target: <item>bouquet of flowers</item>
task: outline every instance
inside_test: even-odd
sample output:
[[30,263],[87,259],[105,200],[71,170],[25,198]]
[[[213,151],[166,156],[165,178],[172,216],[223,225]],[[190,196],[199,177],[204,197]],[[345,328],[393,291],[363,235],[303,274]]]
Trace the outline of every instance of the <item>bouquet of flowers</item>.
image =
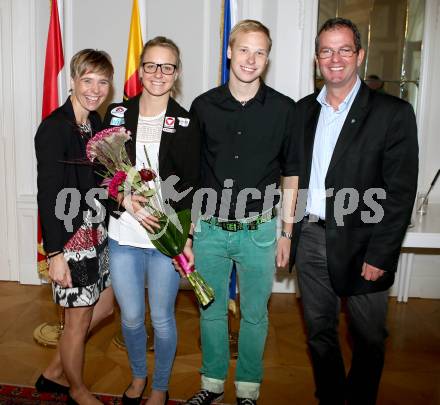
[[96,159],[105,167],[104,171],[100,173],[104,180],[102,184],[107,187],[109,196],[116,199],[119,193],[140,195],[146,198],[145,208],[159,220],[160,229],[155,234],[147,233],[152,243],[160,252],[176,260],[184,271],[188,280],[192,287],[200,304],[205,307],[214,300],[214,291],[204,280],[193,266],[189,266],[188,261],[183,251],[191,224],[191,215],[188,209],[176,213],[171,207],[166,208],[160,192],[160,182],[152,168],[146,149],[144,149],[149,168],[145,168],[138,171],[130,162],[125,147],[127,140],[131,139],[130,134],[124,127],[113,127],[99,132],[88,141],[86,151],[88,159],[93,163]]

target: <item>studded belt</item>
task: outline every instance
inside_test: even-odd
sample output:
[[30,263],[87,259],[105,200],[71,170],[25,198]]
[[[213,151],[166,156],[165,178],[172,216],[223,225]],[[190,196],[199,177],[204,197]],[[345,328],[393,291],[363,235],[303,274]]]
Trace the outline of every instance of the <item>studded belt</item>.
[[257,230],[260,224],[268,222],[273,219],[276,215],[276,209],[272,208],[271,210],[265,212],[258,216],[252,218],[240,220],[223,220],[216,217],[212,217],[205,219],[201,219],[205,222],[221,228],[226,231],[232,232],[236,232],[244,229],[251,230]]

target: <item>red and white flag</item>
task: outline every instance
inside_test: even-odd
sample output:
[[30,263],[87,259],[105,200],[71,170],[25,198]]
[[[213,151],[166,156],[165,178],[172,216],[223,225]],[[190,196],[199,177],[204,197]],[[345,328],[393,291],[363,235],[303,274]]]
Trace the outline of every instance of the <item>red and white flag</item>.
[[[63,76],[64,59],[63,52],[61,28],[59,14],[59,10],[62,10],[62,0],[51,0],[50,5],[51,10],[47,41],[45,62],[42,107],[42,119],[46,118],[54,109],[58,108],[64,97],[65,82]],[[47,269],[46,254],[43,247],[42,240],[42,234],[40,220],[38,215],[38,233],[37,237],[38,245],[38,272],[43,275]]]
[[62,10],[62,4],[58,8],[58,3],[63,3],[58,0],[51,0],[51,11],[48,34],[46,51],[44,75],[43,100],[42,105],[42,119],[46,118],[54,109],[58,108],[63,99],[61,99],[64,87],[64,81],[62,75],[64,63],[61,28],[59,14],[59,10]]

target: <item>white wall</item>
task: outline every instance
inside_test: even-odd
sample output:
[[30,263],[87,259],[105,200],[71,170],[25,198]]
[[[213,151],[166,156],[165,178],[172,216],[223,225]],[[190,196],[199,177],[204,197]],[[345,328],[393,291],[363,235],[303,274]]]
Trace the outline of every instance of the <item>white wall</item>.
[[[40,120],[44,61],[49,14],[49,0],[0,0],[1,37],[0,72],[0,187],[7,190],[0,198],[2,208],[0,216],[0,279],[19,280],[24,283],[38,283],[35,260],[36,253],[36,178],[33,136]],[[160,34],[171,37],[181,47],[183,66],[181,102],[187,109],[195,96],[217,84],[219,75],[221,0],[138,0],[145,7],[147,39]],[[312,90],[313,43],[316,30],[318,0],[239,0],[239,18],[258,18],[270,28],[274,42],[270,64],[266,79],[269,85],[297,100]],[[86,47],[106,49],[112,56],[115,67],[115,88],[113,99],[120,100],[122,94],[127,44],[132,2],[128,0],[65,0],[63,44],[67,64],[74,52]],[[419,120],[421,152],[420,189],[425,189],[439,164],[438,154],[440,139],[436,133],[440,86],[440,26],[440,0],[427,0],[424,47],[424,58]],[[439,256],[416,256],[412,295],[440,296]],[[291,277],[280,272],[274,290],[293,290]],[[440,202],[440,183],[432,194],[431,201]]]
[[[196,96],[218,84],[219,78],[220,44],[220,24],[222,0],[171,0],[164,2],[157,0],[138,0],[145,5],[145,33],[144,42],[158,35],[165,35],[174,40],[181,49],[183,66],[182,80],[182,93],[179,100],[187,109]],[[271,54],[271,61],[266,79],[267,83],[295,99],[309,93],[313,86],[312,76],[310,68],[313,63],[313,47],[308,45],[314,41],[317,7],[317,0],[307,2],[286,0],[238,0],[238,8],[239,18],[257,18],[269,27],[275,44]],[[75,2],[66,2],[65,15],[65,59],[69,60],[74,53],[83,48],[88,47],[103,49],[109,52],[115,65],[114,100],[120,100],[122,94],[125,69],[125,61],[131,11],[131,1],[125,0],[127,7],[121,7],[121,1],[115,0],[75,0]],[[308,61],[304,63],[298,63],[299,59]]]
[[[438,96],[440,91],[440,0],[426,0],[424,33],[418,115],[419,144],[420,150],[419,181],[418,190],[426,192],[435,174],[440,167],[439,149],[440,150],[439,122],[440,100]],[[440,256],[433,251],[432,254],[426,255],[419,254],[415,255],[409,295],[419,297],[431,297],[440,298]],[[440,178],[429,196],[429,203],[440,203]]]
[[39,282],[36,272],[36,176],[33,137],[36,129],[37,117],[37,62],[36,54],[37,10],[34,2],[5,0],[0,0],[1,49],[0,101],[1,129],[0,136],[2,147],[0,179],[2,198],[0,222],[1,264],[0,274],[2,279],[17,280],[29,283]]
[[[11,41],[12,33],[12,9],[11,2],[6,0],[0,0],[0,47],[1,51],[0,56],[0,189],[5,191],[0,193],[0,227],[4,230],[8,229],[8,224],[11,212],[15,209],[15,181],[13,181],[5,175],[8,171],[8,164],[11,162],[6,158],[13,153],[13,126],[12,107],[10,101],[12,97],[12,67],[9,62],[12,58],[12,45]],[[16,235],[8,235],[8,232],[0,232],[0,279],[18,279],[11,264],[10,243],[16,241]],[[11,194],[7,191],[13,186],[12,198],[8,198]],[[9,223],[15,229],[16,223]]]
[[[143,38],[144,42],[158,35],[164,35],[174,40],[180,48],[182,56],[183,71],[181,77],[181,96],[177,98],[188,109],[191,103],[196,96],[217,83],[220,39],[219,25],[221,0],[204,1],[200,0],[188,0],[184,1],[174,0],[165,2],[154,0],[144,0],[145,16],[143,29],[146,34]],[[66,17],[72,20],[71,28],[65,31],[66,40],[71,42],[71,47],[66,55],[66,61],[78,50],[88,47],[106,50],[112,57],[115,69],[113,100],[117,101],[121,100],[123,91],[126,54],[131,12],[131,1],[125,0],[125,6],[121,6],[122,1],[114,0],[94,0],[92,4],[89,0],[75,0],[74,6],[66,11]]]

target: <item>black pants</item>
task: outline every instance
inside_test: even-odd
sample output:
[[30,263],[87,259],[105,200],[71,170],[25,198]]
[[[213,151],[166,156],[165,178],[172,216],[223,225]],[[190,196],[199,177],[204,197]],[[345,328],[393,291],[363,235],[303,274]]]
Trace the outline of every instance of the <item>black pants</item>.
[[353,344],[353,353],[351,367],[346,376],[339,343],[338,322],[340,310],[340,299],[333,290],[327,268],[325,236],[325,229],[317,224],[304,221],[301,232],[296,259],[296,266],[304,310],[304,316],[307,329],[307,339],[313,365],[316,387],[316,395],[320,401],[320,405],[342,405],[346,403],[353,405],[375,405],[384,362],[385,340],[388,334],[385,328],[388,297],[388,291],[347,297],[348,321]]

